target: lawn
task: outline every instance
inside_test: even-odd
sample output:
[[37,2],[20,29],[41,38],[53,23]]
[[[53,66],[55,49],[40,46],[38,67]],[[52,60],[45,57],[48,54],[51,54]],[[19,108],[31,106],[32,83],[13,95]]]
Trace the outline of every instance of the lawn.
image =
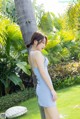
[[[57,91],[58,95],[57,105],[60,113],[64,118],[62,119],[80,119],[80,85],[76,85],[78,86],[75,86],[63,89]],[[40,115],[38,106],[37,101],[37,99],[35,98],[33,98],[29,100],[19,104],[20,106],[23,105],[21,106],[26,106],[28,110],[27,114],[24,115],[20,117],[16,118],[17,119],[40,119]]]

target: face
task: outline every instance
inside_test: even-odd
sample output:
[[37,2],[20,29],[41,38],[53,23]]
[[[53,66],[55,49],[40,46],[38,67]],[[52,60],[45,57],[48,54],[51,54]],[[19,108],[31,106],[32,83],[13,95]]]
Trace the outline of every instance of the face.
[[46,43],[46,39],[44,38],[42,42],[37,45],[38,42],[36,40],[36,49],[40,51],[42,51],[43,48],[44,50]]

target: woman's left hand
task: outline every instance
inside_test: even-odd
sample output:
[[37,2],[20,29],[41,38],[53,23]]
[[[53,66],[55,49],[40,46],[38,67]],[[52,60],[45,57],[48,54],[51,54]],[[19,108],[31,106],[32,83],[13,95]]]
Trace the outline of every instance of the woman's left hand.
[[54,101],[58,100],[57,99],[57,94],[55,90],[52,90],[51,92],[53,100]]

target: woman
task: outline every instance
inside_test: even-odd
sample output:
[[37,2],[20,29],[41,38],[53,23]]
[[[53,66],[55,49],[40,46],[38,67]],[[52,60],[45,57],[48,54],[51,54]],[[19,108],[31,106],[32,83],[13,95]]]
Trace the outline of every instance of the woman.
[[38,101],[39,105],[43,107],[45,112],[46,118],[47,119],[59,119],[59,114],[56,106],[56,102],[55,102],[57,98],[57,95],[52,84],[52,82],[47,69],[48,61],[47,57],[44,56],[41,51],[42,51],[43,48],[44,50],[46,43],[47,45],[47,37],[38,32],[36,32],[32,35],[31,42],[29,45],[27,45],[28,48],[31,47],[29,53],[29,62],[33,71],[37,78],[37,83],[36,92],[38,99]]

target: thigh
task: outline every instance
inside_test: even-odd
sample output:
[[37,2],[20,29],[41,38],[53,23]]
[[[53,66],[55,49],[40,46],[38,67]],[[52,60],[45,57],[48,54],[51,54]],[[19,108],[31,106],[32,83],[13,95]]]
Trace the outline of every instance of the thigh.
[[46,110],[45,109],[44,107],[45,115],[45,119],[50,119],[50,118]]
[[56,106],[54,107],[50,107],[44,108],[44,109],[47,114],[49,119],[60,119],[59,116],[58,110]]
[[39,106],[41,117],[41,119],[46,119],[44,109],[42,106]]

